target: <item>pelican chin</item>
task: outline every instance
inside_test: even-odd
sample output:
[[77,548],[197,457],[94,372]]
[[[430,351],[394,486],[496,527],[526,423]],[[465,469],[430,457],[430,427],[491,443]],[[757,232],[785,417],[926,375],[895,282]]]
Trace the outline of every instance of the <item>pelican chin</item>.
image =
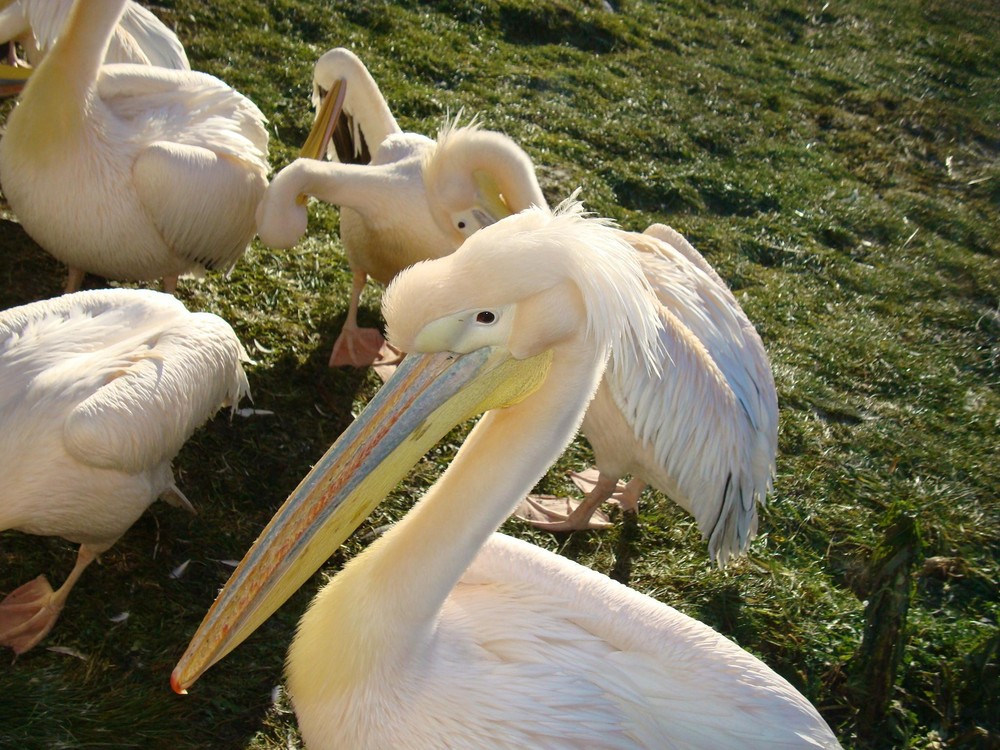
[[[383,306],[390,340],[409,353],[393,377],[284,504],[223,589],[171,676],[175,690],[186,691],[205,669],[240,642],[309,576],[451,424],[487,409],[442,477],[409,513],[323,587],[303,617],[287,658],[288,686],[305,743],[312,750],[351,748],[651,748],[840,747],[824,721],[803,696],[764,664],[700,622],[559,556],[494,532],[514,506],[565,448],[578,428],[612,351],[654,365],[661,325],[652,291],[633,250],[617,231],[569,206],[554,214],[534,208],[474,233],[454,254],[404,270],[388,288]],[[534,272],[540,251],[549,260],[543,273]]]

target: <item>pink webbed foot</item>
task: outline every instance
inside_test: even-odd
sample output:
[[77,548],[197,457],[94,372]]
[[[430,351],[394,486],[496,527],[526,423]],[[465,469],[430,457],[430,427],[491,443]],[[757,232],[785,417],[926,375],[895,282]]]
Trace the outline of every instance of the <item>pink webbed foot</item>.
[[540,529],[551,531],[564,532],[583,530],[603,530],[612,526],[610,519],[603,511],[597,510],[585,516],[580,513],[581,502],[570,498],[551,495],[528,495],[516,508],[513,515]]
[[[569,472],[569,477],[572,482],[578,489],[588,495],[595,490],[600,482],[600,473],[594,466],[581,472]],[[617,500],[616,495],[619,495],[625,489],[625,485],[621,483],[616,483],[611,494],[611,498]]]
[[395,365],[401,358],[400,353],[386,343],[381,333],[375,328],[358,328],[350,329],[345,327],[335,343],[328,363],[330,367],[350,366],[359,367]]
[[605,502],[627,505],[628,491],[626,485],[619,484],[616,480],[599,474],[598,470],[593,468],[581,473],[570,472],[571,481],[586,495],[581,502],[570,498],[541,495],[529,495],[516,509],[514,515],[540,529],[565,532],[589,529],[594,530],[606,529],[613,525],[607,515],[598,508]]
[[89,546],[85,544],[79,548],[74,567],[60,588],[54,592],[44,576],[39,576],[10,593],[0,604],[0,645],[10,646],[16,654],[24,653],[39,643],[49,632],[56,622],[72,589],[86,568],[108,545]]
[[37,645],[49,632],[55,624],[63,608],[65,597],[54,592],[43,574],[33,580],[19,587],[0,602],[0,645],[11,647],[16,654],[22,654]]

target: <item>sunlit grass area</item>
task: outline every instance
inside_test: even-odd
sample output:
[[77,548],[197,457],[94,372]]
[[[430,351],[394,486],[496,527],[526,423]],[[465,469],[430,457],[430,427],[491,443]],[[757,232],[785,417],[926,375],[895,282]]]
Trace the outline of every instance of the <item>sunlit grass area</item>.
[[[587,207],[633,230],[661,221],[684,233],[729,283],[770,351],[781,411],[776,486],[749,554],[722,571],[712,568],[694,523],[663,496],[647,492],[636,527],[556,537],[511,521],[503,529],[611,574],[716,628],[768,662],[814,702],[847,748],[991,748],[1000,745],[998,652],[1000,504],[1000,7],[990,0],[791,2],[496,0],[481,2],[178,0],[151,7],[183,40],[194,68],[214,74],[255,100],[270,120],[272,165],[277,171],[294,158],[311,124],[310,83],[314,60],[331,46],[349,46],[368,65],[403,128],[431,135],[460,109],[516,139],[534,159],[546,197],[554,204],[579,187]],[[0,748],[275,748],[298,746],[294,717],[281,690],[282,662],[296,622],[319,584],[368,543],[376,529],[399,518],[445,468],[465,434],[461,428],[435,448],[332,560],[264,627],[181,698],[169,691],[169,673],[228,573],[287,494],[379,387],[370,372],[328,370],[326,360],[347,308],[350,276],[339,239],[337,209],[313,203],[308,238],[291,251],[273,252],[256,242],[230,276],[181,281],[179,295],[189,308],[217,312],[232,324],[254,360],[248,367],[253,399],[246,416],[220,414],[188,442],[175,463],[179,485],[199,510],[197,517],[158,502],[80,581],[57,627],[42,646],[0,669]],[[8,210],[0,222],[0,308],[58,295],[66,271],[28,238]],[[905,629],[887,647],[902,646],[885,716],[874,730],[864,722],[873,656],[860,648],[866,628],[877,635],[887,619],[866,617],[888,587],[908,601]],[[43,572],[57,582],[69,572],[76,550],[65,540],[0,534],[0,594]],[[542,483],[544,491],[569,491],[566,472],[589,465],[590,449],[581,437]],[[363,300],[362,323],[377,324],[380,289],[370,285]],[[909,573],[891,584],[886,559]]]

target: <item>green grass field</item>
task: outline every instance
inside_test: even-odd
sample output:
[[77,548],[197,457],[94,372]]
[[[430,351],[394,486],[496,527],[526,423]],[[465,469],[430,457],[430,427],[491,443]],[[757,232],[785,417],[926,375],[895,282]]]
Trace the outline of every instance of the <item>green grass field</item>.
[[[184,41],[194,68],[215,74],[255,100],[270,120],[274,170],[293,159],[310,125],[311,66],[324,50],[347,45],[367,63],[403,128],[432,135],[459,108],[515,138],[534,159],[545,194],[554,204],[578,187],[588,207],[632,230],[662,221],[685,233],[730,284],[770,352],[781,408],[777,486],[749,555],[722,571],[712,568],[694,523],[661,495],[647,493],[637,527],[558,538],[509,521],[503,529],[606,572],[628,570],[630,585],[714,626],[783,674],[817,705],[847,748],[1000,748],[998,649],[1000,519],[1000,7],[992,0],[921,0],[613,2],[613,12],[595,0],[488,0],[484,2],[165,1],[153,8]],[[231,276],[181,282],[179,295],[190,308],[214,311],[231,322],[255,361],[248,371],[258,415],[217,418],[195,435],[174,463],[180,486],[200,511],[196,518],[158,502],[78,584],[58,625],[43,646],[0,668],[0,748],[285,748],[299,746],[294,717],[280,690],[283,658],[298,617],[319,584],[369,541],[373,530],[400,517],[447,464],[464,433],[457,431],[435,449],[311,582],[244,645],[206,675],[186,698],[169,692],[169,673],[231,568],[288,493],[379,386],[373,373],[328,370],[325,360],[346,312],[350,277],[338,236],[337,209],[313,205],[308,239],[290,252],[273,252],[255,242]],[[0,221],[0,309],[59,294],[65,270],[28,238],[8,210]],[[76,552],[68,542],[7,532],[0,536],[0,594],[43,572],[60,582]],[[894,592],[910,605],[905,630],[871,652],[861,649],[867,618],[885,585],[885,558],[904,561]],[[867,716],[873,665],[896,644],[903,648],[884,717]],[[590,449],[580,438],[542,483],[547,491],[567,490],[566,470],[588,466]],[[361,323],[378,323],[379,288],[367,289]],[[871,629],[876,643],[884,636],[882,615]]]

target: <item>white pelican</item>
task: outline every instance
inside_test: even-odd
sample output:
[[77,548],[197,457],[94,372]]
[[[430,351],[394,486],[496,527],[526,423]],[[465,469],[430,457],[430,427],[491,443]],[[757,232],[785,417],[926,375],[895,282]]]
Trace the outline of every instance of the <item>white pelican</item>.
[[402,271],[386,292],[383,309],[391,342],[411,355],[280,509],[222,590],[172,675],[173,689],[181,691],[249,634],[309,576],[421,456],[457,422],[488,409],[442,477],[412,510],[322,589],[301,622],[287,660],[288,685],[305,743],[312,750],[382,748],[767,748],[840,747],[829,728],[807,700],[763,663],[708,627],[675,610],[553,553],[493,532],[571,440],[599,383],[610,350],[657,368],[662,319],[633,249],[615,231],[570,209],[556,215],[534,208],[478,231],[454,254]]
[[[135,63],[187,70],[190,65],[184,49],[177,36],[152,13],[138,3],[128,0],[123,15],[115,28],[104,59],[105,63]],[[57,39],[71,7],[73,0],[0,0],[0,44],[7,42],[20,44],[29,64],[37,65]]]
[[141,65],[101,65],[101,61],[126,0],[76,1],[58,40],[32,74],[0,140],[0,173],[6,198],[27,233],[46,250],[70,267],[67,291],[77,290],[86,271],[115,279],[146,280],[163,277],[165,290],[173,291],[179,274],[229,268],[240,258],[255,232],[254,212],[267,183],[267,135],[262,114],[254,104],[217,79],[206,74]]
[[0,501],[0,530],[15,529],[31,534],[62,537],[81,545],[75,566],[63,585],[54,593],[43,575],[20,587],[0,603],[0,642],[20,654],[37,644],[53,627],[70,591],[89,563],[116,541],[157,497],[191,508],[174,483],[170,462],[195,429],[225,403],[236,404],[248,388],[240,362],[246,355],[230,326],[216,315],[188,312],[176,298],[155,291],[117,289],[82,292],[0,311],[0,475],[4,478]]
[[[459,128],[457,120],[444,127],[435,141],[423,135],[401,131],[373,79],[357,56],[339,47],[324,54],[316,64],[314,74],[315,123],[300,158],[277,173],[258,211],[258,233],[265,244],[279,249],[294,246],[307,229],[307,210],[300,196],[312,196],[341,207],[341,238],[354,277],[346,321],[331,353],[330,365],[367,366],[379,358],[384,341],[379,331],[357,326],[359,298],[369,276],[386,285],[399,271],[419,260],[439,257],[456,249],[469,234],[500,218],[533,205],[546,205],[529,157],[509,137],[471,125]],[[318,162],[324,152],[341,162]]]
[[[654,371],[641,362],[612,354],[605,376],[583,422],[582,431],[593,448],[599,472],[572,475],[575,483],[589,492],[576,508],[569,499],[531,496],[518,508],[517,515],[539,527],[560,530],[606,527],[607,519],[591,519],[597,508],[614,495],[625,510],[635,511],[641,491],[650,483],[694,516],[708,543],[710,556],[723,566],[731,556],[744,551],[757,530],[757,502],[766,499],[775,467],[778,413],[776,390],[764,344],[728,287],[710,265],[684,237],[666,225],[655,224],[641,234],[625,232],[624,237],[638,252],[638,260],[659,301],[661,341],[660,358]],[[624,488],[617,485],[619,477],[633,476]]]
[[[721,564],[746,548],[757,529],[757,505],[770,489],[777,445],[777,397],[768,359],[761,340],[726,284],[690,243],[669,227],[654,224],[642,234],[627,233],[626,237],[640,253],[640,262],[660,301],[664,325],[663,360],[656,372],[612,355],[607,374],[582,426],[595,454],[600,475],[587,486],[587,474],[573,477],[589,490],[583,503],[531,495],[516,514],[539,527],[563,531],[608,525],[606,518],[593,519],[596,509],[614,494],[625,510],[635,510],[643,489],[650,483],[692,514],[709,542],[710,556]],[[457,155],[451,140],[463,131],[444,132],[425,163],[447,164],[454,174],[441,175],[425,167],[423,197],[401,198],[396,189],[422,187],[414,177],[400,181],[394,160],[385,173],[301,159],[274,178],[258,216],[262,240],[277,247],[291,247],[306,230],[306,210],[295,198],[306,193],[343,206],[342,236],[356,278],[344,333],[335,346],[330,364],[365,364],[383,343],[378,331],[366,328],[364,336],[371,336],[362,361],[338,358],[354,348],[357,305],[367,274],[384,282],[417,259],[439,257],[449,242],[460,243],[464,237],[510,212],[496,202],[497,190],[481,190],[486,199],[478,208],[472,204],[475,187],[459,166],[486,150],[469,136],[466,149]],[[402,151],[434,148],[424,136],[401,133],[373,79],[358,58],[346,49],[333,49],[318,60],[314,77],[314,99],[319,115],[305,147],[315,157],[329,144],[328,154],[345,162],[403,138],[414,145]],[[528,157],[511,143],[524,167],[500,183],[500,192],[515,211],[530,205],[546,206]],[[337,96],[343,97],[342,125],[334,128]],[[381,272],[357,271],[378,262]],[[633,478],[623,489],[616,484],[626,474]],[[388,262],[381,253],[397,248]]]

